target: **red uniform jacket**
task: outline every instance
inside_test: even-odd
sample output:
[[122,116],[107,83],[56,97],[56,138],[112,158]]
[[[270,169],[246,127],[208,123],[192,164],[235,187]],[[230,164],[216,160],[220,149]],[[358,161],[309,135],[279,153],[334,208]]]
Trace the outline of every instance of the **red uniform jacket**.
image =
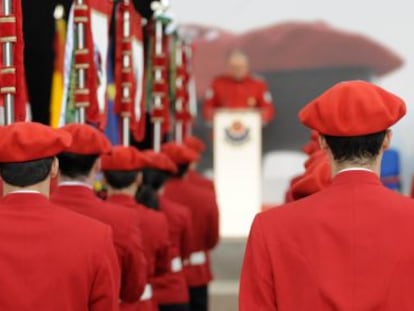
[[191,215],[186,207],[169,200],[164,197],[160,197],[160,209],[166,216],[168,221],[171,246],[170,251],[170,258],[172,258],[169,272],[161,276],[153,278],[152,283],[154,286],[154,292],[155,298],[159,304],[166,305],[187,303],[189,299],[186,277],[183,268],[183,261],[189,258],[191,251]]
[[270,121],[274,118],[275,110],[270,92],[268,91],[266,83],[260,78],[249,76],[241,81],[237,81],[228,76],[220,76],[214,80],[211,87],[207,92],[203,108],[203,113],[206,120],[211,121],[213,117],[215,108],[226,108],[241,109],[252,108],[261,109],[263,121],[266,123]]
[[0,310],[19,311],[35,310],[50,311],[105,311],[118,310],[119,270],[117,259],[112,240],[112,233],[110,227],[91,219],[66,210],[50,203],[44,196],[34,193],[12,193],[0,200],[0,269],[1,273],[0,288]]
[[140,220],[138,215],[125,208],[105,202],[96,197],[93,191],[86,186],[76,185],[59,186],[51,196],[52,202],[76,212],[93,218],[111,226],[114,233],[114,241],[119,260],[121,271],[121,288],[120,297],[122,301],[133,302],[138,300],[143,292],[147,279],[146,271],[147,267],[139,224]]
[[[170,263],[169,251],[170,243],[168,233],[168,225],[166,217],[163,213],[154,211],[136,203],[133,197],[127,195],[117,194],[109,197],[107,201],[127,207],[138,212],[140,216],[141,222],[140,220],[141,231],[143,235],[144,251],[148,263],[147,270],[147,276],[150,281],[155,275],[161,275],[169,271]],[[150,299],[147,299],[136,304],[123,306],[123,310],[153,311],[158,310],[157,302],[155,300],[152,294]]]
[[209,190],[215,192],[215,189],[213,181],[205,177],[201,174],[195,170],[189,170],[187,176],[188,181],[192,182],[192,183],[205,189],[205,190]]
[[414,274],[414,201],[385,188],[374,173],[362,171],[350,171],[340,173],[335,177],[332,185],[318,193],[280,208],[267,211],[257,216],[252,228],[246,251],[240,286],[240,311],[263,310],[345,310],[364,311],[368,310],[401,311],[414,310],[414,296],[412,290]]
[[192,218],[192,251],[190,256],[188,268],[186,268],[187,278],[189,286],[193,287],[206,285],[212,280],[212,276],[209,258],[209,251],[213,249],[217,244],[219,239],[219,216],[218,209],[214,195],[210,192],[203,189],[185,180],[177,179],[171,179],[166,184],[164,192],[165,197],[171,200],[184,205],[190,210]]

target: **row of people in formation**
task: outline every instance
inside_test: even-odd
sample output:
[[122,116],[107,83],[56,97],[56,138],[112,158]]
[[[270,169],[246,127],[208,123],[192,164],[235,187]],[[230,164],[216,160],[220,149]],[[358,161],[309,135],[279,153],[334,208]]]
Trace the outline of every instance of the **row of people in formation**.
[[[208,284],[212,279],[209,252],[218,244],[218,210],[212,183],[197,173],[193,168],[204,148],[202,142],[194,137],[187,138],[185,144],[165,143],[161,152],[141,151],[132,147],[112,146],[103,134],[89,125],[71,124],[57,130],[37,123],[16,123],[0,129],[0,169],[4,197],[0,201],[0,270],[2,274],[0,285],[0,310],[87,311],[133,310],[137,311],[174,310],[193,311],[208,310]],[[102,200],[96,196],[91,185],[101,175],[107,188],[107,200]]]

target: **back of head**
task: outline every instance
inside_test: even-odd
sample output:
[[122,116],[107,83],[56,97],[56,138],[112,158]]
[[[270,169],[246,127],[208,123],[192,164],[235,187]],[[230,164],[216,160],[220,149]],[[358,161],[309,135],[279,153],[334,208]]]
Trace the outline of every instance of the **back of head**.
[[0,151],[0,173],[5,184],[16,188],[24,188],[32,186],[48,181],[53,173],[54,175],[57,170],[57,163],[54,159],[56,155],[70,145],[72,140],[71,135],[60,130],[56,130],[42,124],[31,122],[19,122],[8,126],[2,127],[0,131]]
[[109,141],[101,131],[89,125],[85,124],[72,123],[63,127],[62,130],[71,134],[73,138],[72,144],[68,147],[58,156],[60,164],[60,171],[62,176],[72,179],[81,179],[89,176],[97,160],[101,154],[104,154],[110,151],[111,145]]
[[324,135],[324,138],[333,156],[333,158],[338,164],[347,163],[351,165],[362,166],[367,166],[372,165],[380,154],[385,137],[387,131],[380,131],[382,132],[367,135],[346,137]]
[[168,172],[157,169],[149,168],[151,169],[145,169],[143,172],[143,184],[150,187],[156,191],[159,191],[163,186],[168,179],[170,175]]
[[402,99],[376,85],[363,81],[349,81],[339,83],[329,89],[302,109],[298,115],[303,124],[316,131],[321,135],[322,147],[328,150],[335,164],[335,171],[356,166],[369,168],[379,174],[380,160],[384,149],[388,147],[391,137],[389,128],[401,119],[406,113],[406,106]]
[[16,163],[4,163],[0,164],[0,172],[1,176],[5,183],[13,186],[22,188],[26,187],[40,183],[44,181],[50,176],[51,170],[54,158],[52,157],[43,159]]
[[127,188],[134,184],[137,180],[139,172],[138,170],[129,171],[113,170],[106,170],[103,172],[106,181],[113,189],[120,190]]
[[99,156],[98,154],[92,155],[85,155],[65,152],[58,155],[59,162],[60,172],[62,176],[74,179],[84,178],[89,176],[93,167]]

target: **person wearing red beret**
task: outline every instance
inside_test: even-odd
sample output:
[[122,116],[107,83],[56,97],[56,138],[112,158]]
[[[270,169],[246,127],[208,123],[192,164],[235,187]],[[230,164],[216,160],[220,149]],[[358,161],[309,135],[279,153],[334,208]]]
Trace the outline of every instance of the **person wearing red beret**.
[[152,282],[154,289],[154,296],[159,305],[160,311],[190,311],[189,306],[189,296],[183,262],[188,260],[191,252],[191,215],[188,209],[184,206],[167,199],[166,197],[162,195],[165,182],[171,174],[177,173],[177,167],[168,156],[159,152],[149,151],[145,151],[151,162],[148,168],[143,171],[143,183],[136,195],[137,202],[143,205],[148,205],[148,192],[153,193],[157,199],[157,203],[153,207],[158,210],[162,211],[167,217],[171,244],[170,253],[171,263],[168,273],[153,278]]
[[273,120],[275,113],[275,109],[271,95],[264,80],[250,74],[248,57],[242,51],[233,51],[228,58],[228,74],[215,78],[206,94],[203,109],[203,115],[206,121],[211,122],[213,118],[215,110],[220,108],[239,109],[257,109],[261,112],[263,123],[268,123]]
[[302,123],[320,134],[321,148],[327,152],[334,176],[331,184],[320,191],[303,199],[257,215],[252,226],[246,249],[241,278],[239,302],[241,311],[262,310],[394,310],[405,311],[414,310],[414,299],[411,288],[414,272],[414,201],[384,187],[379,179],[381,159],[385,149],[389,146],[392,134],[389,128],[406,114],[405,102],[397,96],[371,83],[360,81],[347,81],[336,85],[311,102],[300,111],[299,117]]
[[[197,162],[193,162],[187,174],[187,180],[207,190],[211,190],[211,191],[215,192],[215,189],[213,181],[207,178],[201,174],[196,170],[197,166]],[[197,153],[198,153],[200,157],[205,150],[207,148],[202,140],[194,136],[189,136],[184,139],[184,145],[191,149]]]
[[175,143],[167,143],[162,146],[162,151],[174,161],[178,167],[178,173],[168,180],[164,188],[164,196],[168,199],[183,205],[189,209],[192,217],[192,229],[193,237],[191,254],[186,269],[188,283],[190,291],[190,309],[193,311],[204,311],[208,310],[208,285],[212,278],[212,274],[210,264],[209,252],[215,248],[219,240],[219,214],[215,197],[210,191],[206,191],[186,180],[186,175],[190,164],[198,160],[198,154],[183,145],[179,145]]
[[60,311],[118,311],[118,293],[120,285],[118,262],[113,245],[111,228],[94,220],[69,211],[53,204],[49,200],[50,179],[58,174],[58,163],[56,156],[71,144],[72,139],[70,134],[61,130],[55,130],[40,124],[19,122],[12,125],[0,128],[0,174],[3,180],[4,196],[0,201],[0,310],[21,311],[25,310]]
[[121,274],[121,288],[118,295],[121,302],[134,302],[140,299],[147,281],[146,270],[146,264],[143,248],[142,234],[140,230],[140,220],[139,215],[123,207],[103,201],[96,196],[92,188],[93,183],[100,168],[99,156],[110,151],[111,147],[110,143],[100,131],[88,125],[76,124],[69,124],[61,129],[73,136],[73,143],[62,151],[58,156],[60,167],[59,184],[51,196],[52,202],[73,211],[100,221],[110,226],[113,231],[115,248],[117,252]]
[[155,301],[152,279],[157,276],[162,275],[168,272],[170,267],[170,241],[168,231],[168,223],[165,215],[161,212],[155,211],[137,203],[134,196],[142,182],[142,170],[150,165],[150,159],[143,153],[132,147],[125,147],[117,146],[112,148],[111,153],[102,155],[101,159],[102,163],[102,169],[108,190],[108,201],[114,204],[122,205],[139,214],[141,220],[140,224],[143,237],[145,257],[148,263],[146,274],[148,281],[143,295],[138,303],[132,304],[124,304],[125,310],[136,311],[158,311],[158,306],[156,299]]

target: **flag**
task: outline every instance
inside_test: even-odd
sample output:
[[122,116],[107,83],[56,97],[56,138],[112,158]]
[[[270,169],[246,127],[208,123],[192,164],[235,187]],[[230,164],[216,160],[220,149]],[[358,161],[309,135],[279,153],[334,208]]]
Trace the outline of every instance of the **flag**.
[[144,54],[141,16],[137,13],[132,4],[128,1],[123,1],[118,5],[116,15],[116,22],[115,65],[115,78],[116,86],[115,107],[114,105],[115,112],[119,117],[120,123],[123,117],[130,117],[130,128],[135,140],[140,141],[144,138],[145,132],[145,113],[144,90]]
[[[14,96],[14,121],[26,121],[28,99],[24,63],[24,48],[23,27],[22,23],[23,19],[22,13],[21,0],[11,0],[11,5],[12,11],[10,15],[6,16],[0,16],[0,38],[1,42],[0,53],[0,106],[4,106],[4,97],[6,94],[10,94]],[[7,66],[3,61],[3,43],[8,42],[13,44],[12,52],[13,62],[13,66]],[[3,0],[0,4],[0,12],[3,12]]]
[[[109,33],[110,17],[112,12],[113,4],[111,0],[85,0],[83,5],[73,5],[69,16],[64,66],[64,92],[60,116],[59,125],[61,125],[75,121],[75,112],[77,107],[83,106],[86,110],[86,118],[88,123],[98,126],[101,130],[105,128],[107,119],[107,68],[109,41]],[[75,44],[77,39],[76,24],[83,23],[85,31],[85,48],[82,50],[77,50]],[[79,68],[83,68],[86,72],[85,85],[85,89],[79,89],[77,81]]]
[[[169,72],[171,61],[170,63],[169,44],[169,37],[163,32],[161,41],[159,42],[162,47],[162,53],[157,56],[156,49],[157,44],[156,33],[156,24],[159,22],[163,24],[163,30],[170,21],[170,19],[163,15],[155,16],[153,20],[149,23],[148,28],[150,35],[148,49],[149,49],[147,61],[146,77],[147,77],[146,89],[148,101],[150,103],[151,118],[154,120],[161,120],[162,124],[162,135],[168,134],[170,130],[170,81]],[[155,99],[160,98],[161,104],[160,108],[155,106]],[[156,71],[160,72],[160,76],[157,80],[156,76]]]
[[59,119],[62,105],[63,93],[64,86],[63,81],[64,60],[65,54],[66,32],[66,22],[64,18],[64,8],[62,5],[58,5],[55,10],[55,26],[54,49],[55,53],[54,68],[52,79],[51,95],[50,110],[50,124],[53,128],[57,128],[59,125]]

